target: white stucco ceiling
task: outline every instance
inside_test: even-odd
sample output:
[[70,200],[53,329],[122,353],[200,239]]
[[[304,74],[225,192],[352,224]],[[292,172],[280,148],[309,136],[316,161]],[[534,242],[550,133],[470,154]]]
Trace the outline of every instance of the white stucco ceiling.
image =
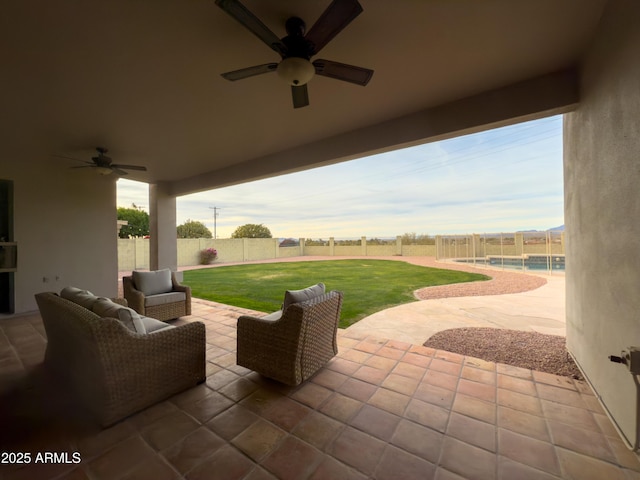
[[[129,178],[149,182],[184,180],[227,167],[315,142],[466,97],[576,65],[599,20],[605,0],[360,0],[365,11],[316,56],[376,70],[369,86],[361,87],[319,76],[309,83],[310,106],[293,110],[289,88],[274,73],[229,83],[219,75],[224,72],[280,59],[273,52],[209,0],[23,0],[3,3],[0,19],[0,95],[2,118],[0,162],[38,160],[68,164],[49,155],[60,154],[89,160],[98,144],[107,146],[115,162],[147,165],[148,173],[131,172]],[[297,14],[311,26],[330,1],[243,1],[277,36],[284,36],[284,20]]]

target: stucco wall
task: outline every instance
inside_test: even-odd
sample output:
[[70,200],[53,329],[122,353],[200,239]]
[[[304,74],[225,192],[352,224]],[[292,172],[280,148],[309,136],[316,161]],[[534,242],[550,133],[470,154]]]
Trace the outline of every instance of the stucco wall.
[[23,158],[2,158],[0,165],[0,178],[14,181],[14,238],[18,245],[18,269],[15,275],[15,312],[20,313],[37,310],[34,294],[43,291],[59,291],[63,286],[72,285],[88,289],[99,295],[112,296],[117,295],[116,193],[115,178],[100,176],[87,169],[71,170],[64,161],[55,161],[44,157],[37,168],[23,169]]
[[640,346],[640,251],[640,125],[640,2],[633,0],[613,0],[608,6],[597,36],[585,60],[581,75],[581,102],[578,109],[565,117],[564,149],[566,247],[567,339],[569,348],[627,439],[633,443],[636,433],[636,390],[632,376],[623,365],[611,363],[607,357],[631,346]]

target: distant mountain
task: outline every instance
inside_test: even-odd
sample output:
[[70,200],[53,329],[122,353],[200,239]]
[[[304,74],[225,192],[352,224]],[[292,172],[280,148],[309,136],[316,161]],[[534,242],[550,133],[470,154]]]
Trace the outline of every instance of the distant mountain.
[[557,227],[551,228],[547,231],[564,231],[565,229],[564,223],[563,225]]

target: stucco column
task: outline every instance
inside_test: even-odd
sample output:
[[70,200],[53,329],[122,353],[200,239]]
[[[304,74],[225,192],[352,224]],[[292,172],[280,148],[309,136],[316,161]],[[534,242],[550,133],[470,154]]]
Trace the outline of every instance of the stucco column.
[[165,184],[149,184],[150,236],[150,240],[149,260],[150,270],[155,270],[169,268],[173,271],[177,271],[176,197],[168,194]]

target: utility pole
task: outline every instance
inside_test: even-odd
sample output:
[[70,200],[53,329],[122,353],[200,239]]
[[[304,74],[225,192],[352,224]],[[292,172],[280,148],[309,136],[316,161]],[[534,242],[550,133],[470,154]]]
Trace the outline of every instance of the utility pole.
[[217,239],[217,224],[218,210],[220,210],[220,207],[208,207],[213,210],[214,210],[214,216],[213,214],[214,220],[214,239]]

